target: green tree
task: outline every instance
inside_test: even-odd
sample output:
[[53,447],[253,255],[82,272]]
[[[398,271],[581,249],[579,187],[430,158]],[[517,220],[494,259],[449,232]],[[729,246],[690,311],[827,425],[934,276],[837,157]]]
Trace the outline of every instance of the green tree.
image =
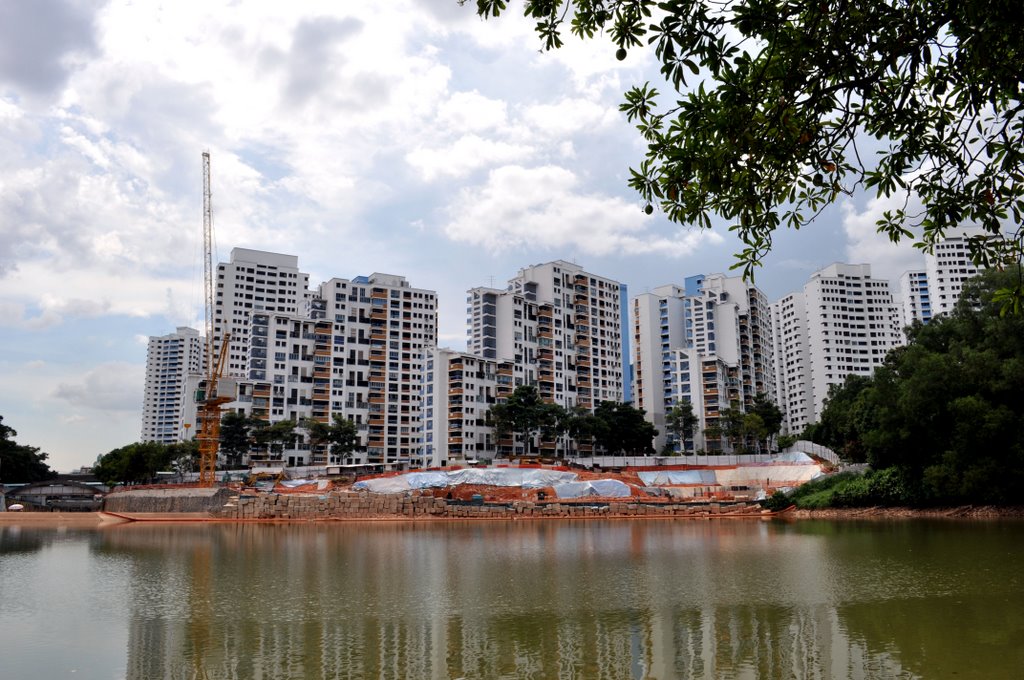
[[580,444],[592,444],[598,423],[594,415],[585,408],[577,405],[570,409],[562,410],[559,430],[567,435],[571,446],[575,446],[578,451]]
[[297,423],[292,420],[283,420],[268,425],[264,421],[252,422],[255,428],[252,435],[257,445],[263,447],[272,456],[279,457],[287,445],[294,442]]
[[601,401],[595,409],[594,414],[596,425],[594,436],[596,442],[608,455],[627,454],[646,454],[653,453],[653,439],[657,436],[658,432],[654,425],[646,420],[644,410],[636,408],[628,403]]
[[[650,205],[658,204],[671,221],[710,229],[714,215],[729,221],[744,245],[736,264],[749,279],[771,247],[775,230],[783,226],[797,229],[860,185],[894,201],[877,226],[894,241],[910,238],[928,252],[950,228],[964,224],[979,224],[986,233],[971,240],[972,259],[978,264],[1021,262],[1024,219],[1024,114],[1020,75],[1024,70],[1023,24],[1018,5],[1007,0],[950,2],[931,0],[832,2],[817,0],[740,0],[731,4],[699,0],[523,0],[524,13],[533,20],[544,49],[561,48],[565,30],[584,40],[607,35],[623,60],[629,50],[653,48],[668,96],[649,83],[631,88],[620,108],[645,140],[647,157],[631,174],[630,184]],[[1022,289],[1019,277],[1000,293],[1000,304],[1021,309]],[[506,0],[476,0],[477,13],[487,19],[506,10]]]
[[745,437],[746,431],[744,427],[744,423],[745,415],[736,402],[720,411],[719,424],[722,434],[734,450],[738,448],[743,442]]
[[18,444],[13,440],[18,434],[13,428],[3,424],[3,416],[0,416],[0,482],[9,483],[31,483],[52,478],[56,474],[45,461],[49,455],[42,452],[36,447]]
[[156,472],[180,469],[184,464],[182,457],[190,457],[194,461],[198,454],[198,446],[194,443],[174,444],[170,445],[157,442],[139,442],[120,447],[100,456],[94,467],[94,473],[98,479],[108,484],[121,483],[128,484],[151,483],[156,477]]
[[524,453],[530,456],[533,438],[538,435],[547,438],[557,435],[560,410],[556,405],[544,402],[534,386],[521,385],[517,387],[504,403],[494,404],[489,410],[489,418],[499,435],[512,434],[522,437],[524,444]]
[[328,428],[326,442],[328,446],[328,453],[338,460],[355,450],[358,445],[358,429],[356,423],[340,414],[334,413],[332,423]]
[[824,403],[825,407],[818,422],[809,425],[804,434],[804,438],[832,449],[845,461],[855,463],[866,462],[866,454],[862,437],[862,430],[868,423],[866,416],[867,405],[865,391],[871,387],[872,379],[867,376],[851,374],[840,384],[830,386]]
[[331,426],[312,418],[301,418],[297,427],[306,431],[311,451],[315,455],[327,451],[330,434]]
[[849,381],[832,393],[824,411],[819,439],[847,455],[852,451],[878,471],[893,470],[888,479],[897,480],[903,502],[930,503],[1021,503],[1024,492],[1024,390],[1024,315],[1001,315],[1002,306],[996,292],[1021,275],[1014,267],[1004,272],[991,270],[965,286],[963,297],[954,314],[911,329],[908,346],[890,353],[872,377]]
[[764,429],[764,434],[758,438],[759,442],[763,442],[766,450],[771,450],[773,440],[781,430],[784,417],[782,410],[764,393],[758,393],[754,399],[749,413],[757,415],[761,419]]
[[168,445],[165,470],[170,470],[182,475],[186,473],[193,472],[198,469],[199,455],[199,446],[197,440],[189,440]]
[[249,450],[252,442],[251,435],[252,421],[242,413],[232,411],[227,413],[222,417],[220,430],[219,447],[220,452],[224,455],[226,464],[229,469],[241,467],[243,457]]
[[680,452],[686,452],[686,441],[693,438],[698,419],[694,413],[692,403],[688,400],[678,401],[666,415],[666,428],[678,443]]

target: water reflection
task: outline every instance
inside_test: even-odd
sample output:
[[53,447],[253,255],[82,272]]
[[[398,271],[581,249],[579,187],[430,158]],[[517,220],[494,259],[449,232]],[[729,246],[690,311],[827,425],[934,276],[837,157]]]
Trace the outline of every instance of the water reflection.
[[[654,521],[647,522],[307,525],[136,525],[79,535],[88,545],[94,569],[110,573],[126,625],[127,656],[120,659],[127,678],[761,678],[1004,677],[1024,665],[1024,585],[1014,557],[1024,525],[954,524],[844,525]],[[48,538],[16,541],[45,553]],[[8,562],[0,562],[0,589],[5,585]]]

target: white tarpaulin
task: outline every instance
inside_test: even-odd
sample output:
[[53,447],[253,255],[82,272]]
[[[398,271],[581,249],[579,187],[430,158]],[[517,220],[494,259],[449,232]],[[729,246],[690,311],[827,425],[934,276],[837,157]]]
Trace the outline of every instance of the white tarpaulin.
[[721,469],[716,471],[719,482],[724,486],[774,487],[783,485],[788,486],[797,486],[823,475],[819,466],[815,464],[781,464],[779,465],[762,465],[742,466],[732,469]]
[[798,451],[792,451],[794,452],[779,453],[771,457],[771,462],[781,462],[801,464],[813,464],[816,462],[805,453]]
[[612,479],[600,480],[566,482],[553,485],[553,489],[557,498],[606,497],[631,497],[630,487],[621,481]]
[[449,484],[453,485],[462,484],[471,484],[510,487],[537,488],[548,487],[558,483],[576,481],[578,477],[577,473],[534,468],[467,468],[448,473]]
[[449,472],[437,471],[408,473],[392,477],[379,478],[360,481],[353,485],[354,490],[364,489],[374,493],[400,493],[415,489],[436,488],[466,484],[506,487],[539,488],[553,486],[557,484],[577,481],[578,475],[574,473],[545,469],[495,468],[468,468]]
[[329,480],[321,479],[297,479],[295,480],[280,480],[279,485],[285,488],[295,488],[303,486],[315,484],[318,490],[323,490],[328,488],[330,484]]
[[643,483],[648,486],[702,485],[706,486],[718,484],[714,470],[664,470],[662,471],[643,471],[637,473]]

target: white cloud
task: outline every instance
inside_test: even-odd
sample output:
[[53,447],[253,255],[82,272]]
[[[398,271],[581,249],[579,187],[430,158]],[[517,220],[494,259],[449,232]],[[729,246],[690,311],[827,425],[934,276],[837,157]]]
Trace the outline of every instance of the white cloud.
[[439,106],[438,115],[438,123],[455,131],[468,132],[477,132],[502,127],[507,121],[507,103],[503,101],[489,98],[475,91],[469,92],[456,92]]
[[98,365],[73,381],[60,382],[53,391],[52,396],[66,402],[76,409],[138,412],[140,407],[144,374],[144,366],[123,362],[109,362]]
[[568,136],[584,132],[592,133],[597,129],[604,127],[619,120],[619,113],[613,108],[584,98],[565,98],[552,104],[538,104],[526,108],[523,117],[523,122],[535,131],[556,139],[563,139]]
[[912,246],[914,239],[904,239],[894,244],[887,235],[878,233],[876,224],[886,210],[894,210],[903,206],[903,199],[895,197],[877,197],[869,200],[863,211],[859,211],[848,201],[842,205],[843,221],[843,228],[847,238],[846,252],[848,261],[852,263],[870,263],[873,277],[890,280],[896,286],[900,276],[905,271],[924,268],[924,261],[921,252]]
[[668,238],[649,231],[649,225],[655,220],[642,212],[639,205],[616,198],[580,192],[576,175],[565,168],[553,166],[526,168],[519,166],[504,166],[491,172],[485,186],[463,190],[449,210],[450,219],[444,227],[445,234],[454,240],[482,246],[492,252],[510,249],[540,248],[550,250],[577,249],[586,254],[605,255],[613,253],[635,254],[656,252],[671,256],[691,254],[703,241],[716,242],[721,238],[713,232],[684,231]]
[[430,181],[442,176],[447,177],[461,177],[479,168],[501,163],[506,163],[525,159],[533,155],[534,150],[527,146],[521,146],[499,141],[488,140],[475,135],[464,135],[446,148],[432,149],[419,148],[406,154],[406,159],[409,164],[418,169],[425,180]]

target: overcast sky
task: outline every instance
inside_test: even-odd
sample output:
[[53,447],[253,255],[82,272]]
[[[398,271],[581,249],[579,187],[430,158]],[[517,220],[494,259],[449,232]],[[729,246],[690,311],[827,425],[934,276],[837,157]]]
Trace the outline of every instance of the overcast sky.
[[[633,294],[698,273],[726,271],[739,247],[724,228],[704,233],[644,214],[642,202],[625,186],[629,167],[642,159],[643,143],[617,110],[625,88],[658,77],[652,54],[636,49],[621,63],[607,38],[586,43],[570,38],[562,51],[541,53],[532,26],[514,12],[486,23],[453,0],[365,2],[95,2],[88,0],[0,0],[0,412],[21,443],[42,447],[57,470],[71,470],[139,437],[146,339],[188,325],[202,329],[202,150],[211,151],[218,261],[226,261],[234,246],[294,254],[313,281],[381,272],[399,274],[439,294],[441,344],[465,347],[465,290],[477,285],[503,285],[524,265],[564,258],[627,284]],[[918,254],[875,237],[878,202],[862,198],[837,206],[803,231],[781,234],[756,282],[772,300],[800,287],[811,272],[835,261],[871,262],[877,275],[892,277],[923,262]]]

